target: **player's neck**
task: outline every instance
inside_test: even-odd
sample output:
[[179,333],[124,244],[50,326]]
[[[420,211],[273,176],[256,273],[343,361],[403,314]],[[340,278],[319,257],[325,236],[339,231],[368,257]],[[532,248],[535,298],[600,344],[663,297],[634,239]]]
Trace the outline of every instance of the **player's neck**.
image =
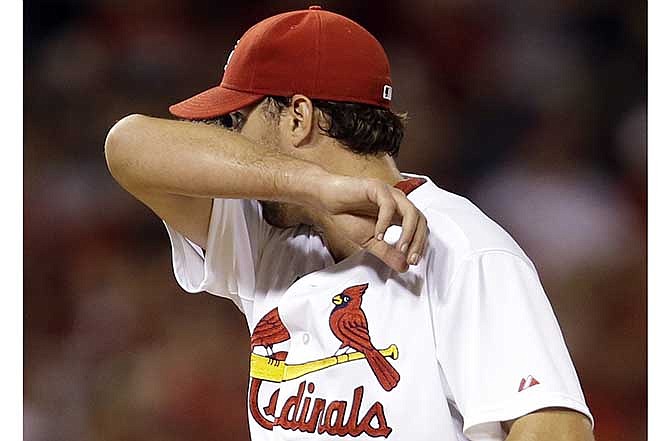
[[320,145],[317,152],[318,158],[312,159],[327,170],[332,173],[349,176],[363,177],[377,179],[382,181],[390,185],[394,185],[404,178],[397,169],[394,159],[387,154],[371,155],[364,155],[356,153],[344,147],[336,141],[331,140]]

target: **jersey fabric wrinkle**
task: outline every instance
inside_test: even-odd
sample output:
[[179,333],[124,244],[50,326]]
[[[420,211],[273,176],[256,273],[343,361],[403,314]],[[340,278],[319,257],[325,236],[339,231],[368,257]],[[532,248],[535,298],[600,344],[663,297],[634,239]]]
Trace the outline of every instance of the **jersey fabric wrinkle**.
[[[253,341],[265,343],[252,347],[251,376],[255,377],[255,362],[309,369],[303,376],[271,380],[249,379],[249,418],[252,440],[291,439],[388,439],[502,441],[505,437],[500,423],[546,407],[565,407],[584,413],[593,422],[561,332],[533,264],[513,239],[468,200],[441,189],[425,176],[403,174],[407,177],[427,180],[407,196],[426,216],[430,232],[425,258],[406,273],[396,274],[373,256],[361,251],[335,264],[319,235],[307,225],[283,230],[265,223],[258,201],[214,199],[206,252],[166,224],[172,247],[174,273],[180,286],[187,292],[207,292],[230,299],[245,315]],[[326,363],[341,353],[361,353],[338,339],[342,332],[328,319],[344,311],[358,336],[364,323],[363,339],[383,356],[366,357],[310,371],[309,367]],[[258,331],[271,317],[287,330],[274,340],[264,340]],[[400,228],[395,226],[388,229],[385,239],[391,243],[399,237]],[[529,375],[536,379],[532,387],[522,388],[519,383]]]

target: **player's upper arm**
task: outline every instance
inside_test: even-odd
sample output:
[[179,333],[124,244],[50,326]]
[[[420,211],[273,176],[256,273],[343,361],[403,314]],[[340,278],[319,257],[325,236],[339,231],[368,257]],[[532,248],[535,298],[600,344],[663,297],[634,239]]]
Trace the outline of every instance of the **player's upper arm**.
[[200,198],[164,193],[155,193],[139,191],[135,193],[131,192],[135,197],[146,205],[158,216],[173,228],[181,233],[204,250],[207,244],[209,225],[213,200],[208,198]]
[[464,420],[464,433],[475,440],[484,437],[492,427],[500,426],[500,422],[523,416],[537,410],[552,407],[569,408],[590,416],[578,379],[558,323],[536,272],[526,257],[502,249],[478,251],[461,262],[446,293],[440,300],[435,319],[438,358],[457,407]]
[[[163,220],[204,249],[207,242],[209,221],[213,199],[188,196],[170,193],[158,189],[143,178],[142,169],[152,165],[145,162],[138,167],[137,151],[145,147],[136,143],[133,132],[142,129],[142,116],[132,115],[123,119],[110,130],[105,142],[105,154],[109,170],[120,185],[135,197],[146,205]],[[160,170],[161,173],[177,173],[179,170]]]
[[516,419],[504,422],[503,427],[508,434],[506,441],[532,441],[536,440],[551,441],[593,441],[594,439],[589,418],[578,412],[563,408],[545,408]]

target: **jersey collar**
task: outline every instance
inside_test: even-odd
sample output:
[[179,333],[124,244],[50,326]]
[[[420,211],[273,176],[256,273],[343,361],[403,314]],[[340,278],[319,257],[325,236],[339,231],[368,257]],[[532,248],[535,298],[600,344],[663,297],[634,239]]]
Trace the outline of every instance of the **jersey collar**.
[[405,195],[409,195],[412,191],[424,184],[424,183],[428,181],[424,178],[418,177],[410,177],[395,184],[394,187],[399,189],[405,193]]

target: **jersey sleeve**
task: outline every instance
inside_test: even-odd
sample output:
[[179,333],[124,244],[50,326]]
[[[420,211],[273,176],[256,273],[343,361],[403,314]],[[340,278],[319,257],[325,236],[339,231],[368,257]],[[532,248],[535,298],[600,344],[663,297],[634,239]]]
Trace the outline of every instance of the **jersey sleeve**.
[[204,250],[169,225],[165,223],[171,242],[173,267],[176,280],[185,291],[192,293],[205,291],[215,295],[231,299],[244,313],[243,302],[252,302],[256,279],[256,266],[260,252],[270,233],[271,227],[263,221],[261,207],[257,201],[230,199],[213,199],[206,250]]
[[463,417],[463,433],[473,441],[503,440],[505,436],[501,428],[500,422],[514,419],[545,407],[561,407],[573,409],[586,415],[594,423],[585,401],[581,387],[557,321],[534,268],[528,259],[510,252],[502,250],[477,253],[462,262],[441,294],[436,320],[436,340],[439,362],[456,405]]

